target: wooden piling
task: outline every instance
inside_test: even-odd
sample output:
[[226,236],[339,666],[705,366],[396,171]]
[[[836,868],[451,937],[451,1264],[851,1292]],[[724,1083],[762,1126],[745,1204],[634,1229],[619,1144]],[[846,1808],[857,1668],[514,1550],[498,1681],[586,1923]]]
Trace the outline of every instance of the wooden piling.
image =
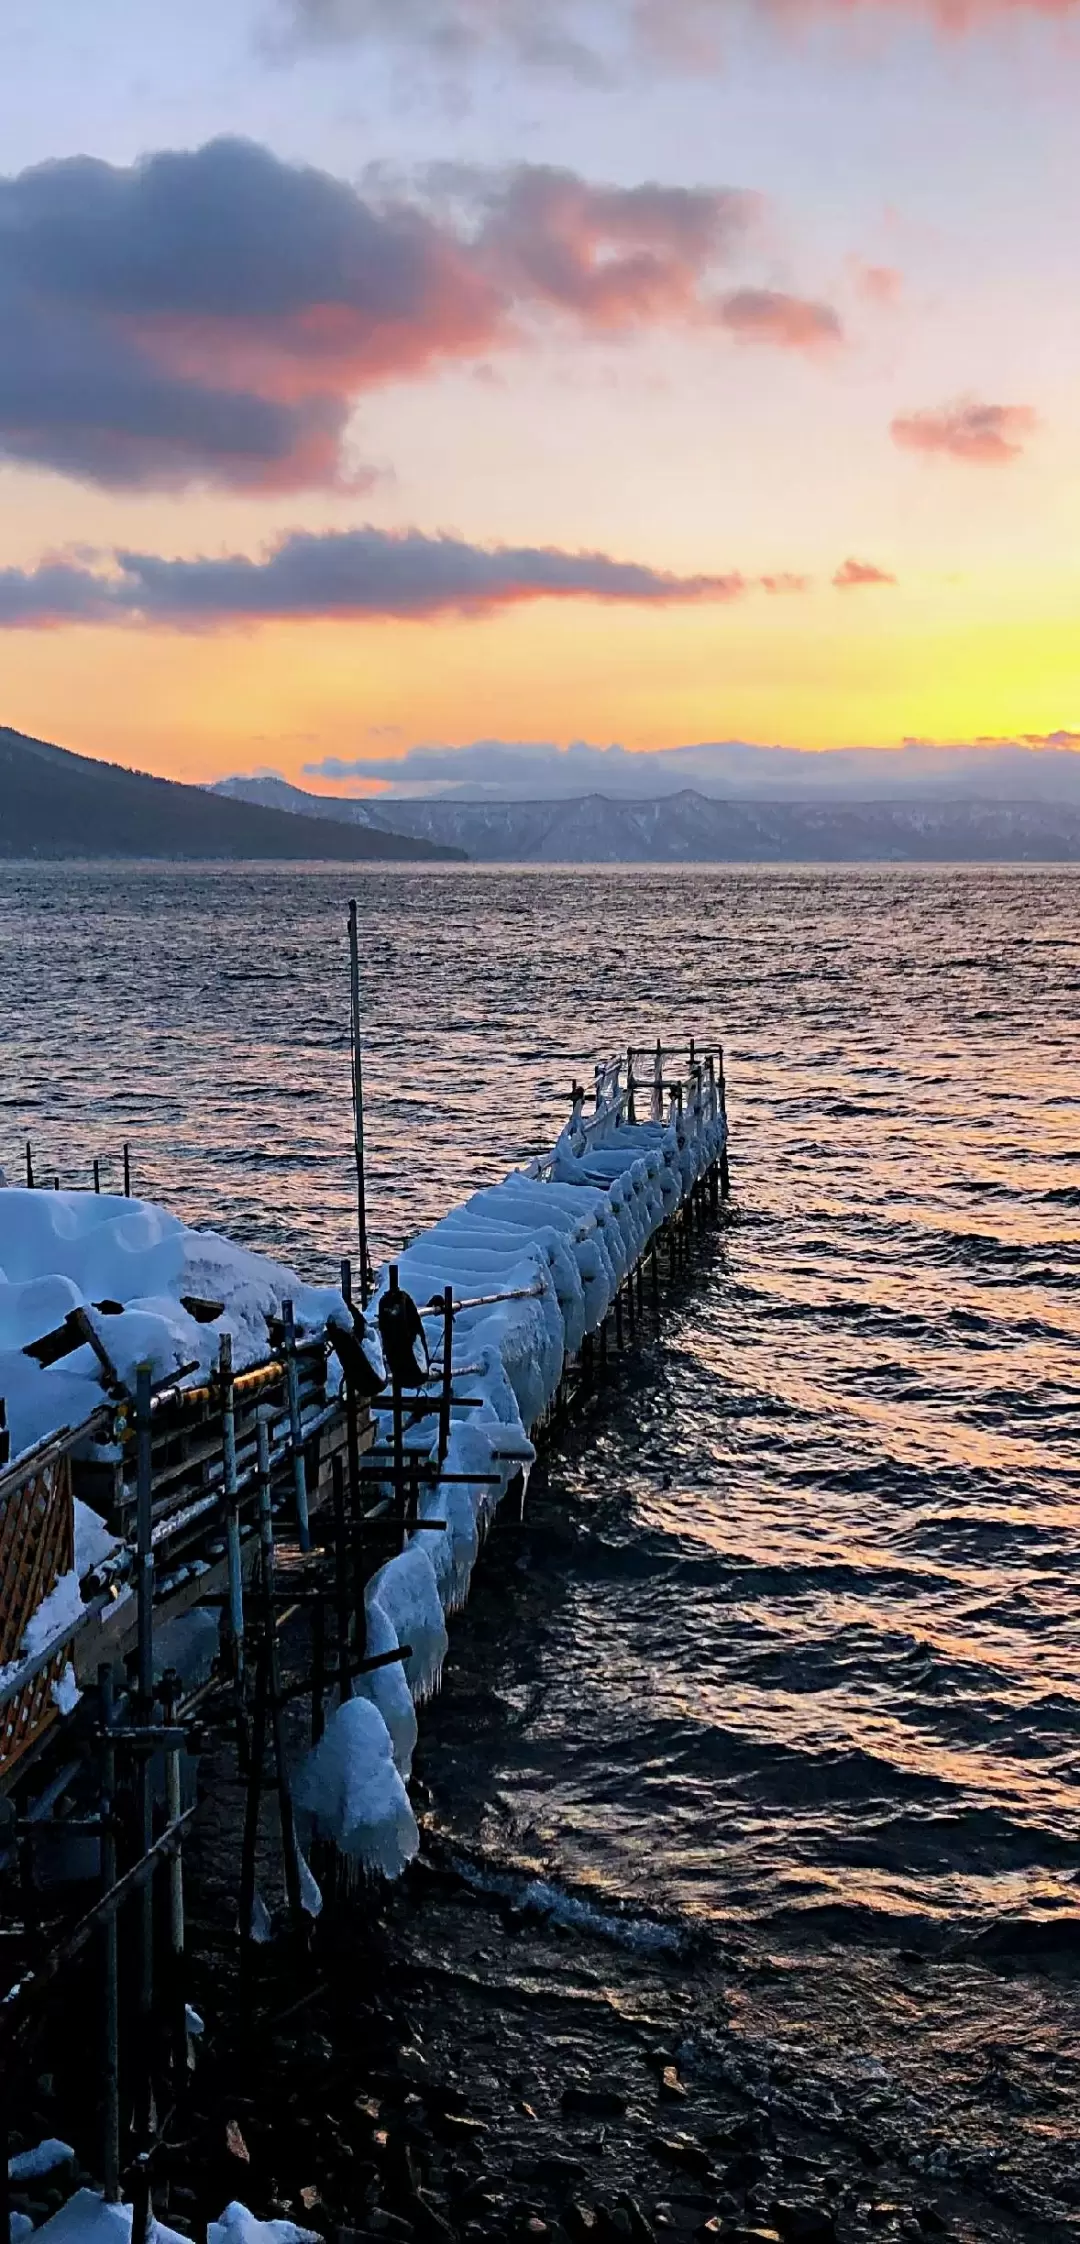
[[130,1149],[129,1144],[126,1140],[123,1145],[123,1189],[125,1197],[131,1198],[131,1180]]

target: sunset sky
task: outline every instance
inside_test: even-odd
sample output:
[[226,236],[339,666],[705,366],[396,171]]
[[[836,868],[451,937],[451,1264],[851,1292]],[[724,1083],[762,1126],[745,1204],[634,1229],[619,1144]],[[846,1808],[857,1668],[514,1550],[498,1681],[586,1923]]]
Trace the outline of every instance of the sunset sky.
[[84,751],[186,779],[267,768],[314,788],[337,786],[318,766],[380,761],[417,743],[619,741],[631,749],[732,738],[812,747],[1080,730],[1080,0],[187,0],[5,0],[0,28],[0,721]]

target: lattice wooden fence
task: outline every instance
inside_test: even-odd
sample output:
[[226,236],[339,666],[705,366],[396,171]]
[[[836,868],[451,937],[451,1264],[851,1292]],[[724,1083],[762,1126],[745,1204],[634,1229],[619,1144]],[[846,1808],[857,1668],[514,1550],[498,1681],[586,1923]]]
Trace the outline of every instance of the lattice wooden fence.
[[[25,1632],[34,1613],[74,1562],[74,1520],[70,1455],[54,1449],[0,1476],[0,1672],[20,1659]],[[0,1704],[0,1787],[14,1764],[58,1716],[52,1688],[63,1675],[67,1654],[64,1649]]]

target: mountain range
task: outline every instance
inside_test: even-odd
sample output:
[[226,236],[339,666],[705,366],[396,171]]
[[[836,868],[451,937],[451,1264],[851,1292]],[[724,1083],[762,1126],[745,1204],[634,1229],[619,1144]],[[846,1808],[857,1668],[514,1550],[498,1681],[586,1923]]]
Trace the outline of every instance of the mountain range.
[[318,797],[302,802],[297,813],[161,779],[84,757],[0,726],[0,858],[83,859],[122,857],[247,860],[309,859],[338,861],[452,859],[462,855],[457,846],[395,832],[388,821],[375,829],[329,817]]
[[220,781],[216,793],[306,816],[317,803],[321,814],[377,832],[390,825],[415,839],[455,846],[477,861],[553,863],[671,862],[965,862],[1080,862],[1080,804],[933,797],[893,801],[801,801],[717,799],[690,788],[649,800],[625,799],[593,793],[567,800],[519,801],[466,801],[458,795],[428,800],[363,801],[313,796],[276,777]]

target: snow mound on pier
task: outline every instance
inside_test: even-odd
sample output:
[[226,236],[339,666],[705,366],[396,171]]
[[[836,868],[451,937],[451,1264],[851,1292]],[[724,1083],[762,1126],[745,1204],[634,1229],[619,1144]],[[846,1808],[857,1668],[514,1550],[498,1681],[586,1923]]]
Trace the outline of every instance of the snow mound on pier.
[[[191,1366],[192,1379],[206,1375],[217,1360],[222,1336],[230,1335],[237,1370],[266,1357],[269,1350],[268,1319],[280,1317],[283,1300],[292,1299],[299,1332],[322,1330],[328,1321],[349,1321],[340,1293],[307,1285],[293,1270],[238,1246],[219,1234],[195,1231],[159,1205],[113,1195],[0,1188],[0,1395],[6,1402],[13,1460],[54,1432],[81,1424],[101,1404],[107,1374],[88,1342],[45,1367],[23,1351],[59,1328],[73,1311],[84,1311],[120,1381],[130,1388],[139,1362],[149,1361],[155,1381]],[[221,1306],[221,1314],[203,1322],[183,1306],[185,1301]]]

